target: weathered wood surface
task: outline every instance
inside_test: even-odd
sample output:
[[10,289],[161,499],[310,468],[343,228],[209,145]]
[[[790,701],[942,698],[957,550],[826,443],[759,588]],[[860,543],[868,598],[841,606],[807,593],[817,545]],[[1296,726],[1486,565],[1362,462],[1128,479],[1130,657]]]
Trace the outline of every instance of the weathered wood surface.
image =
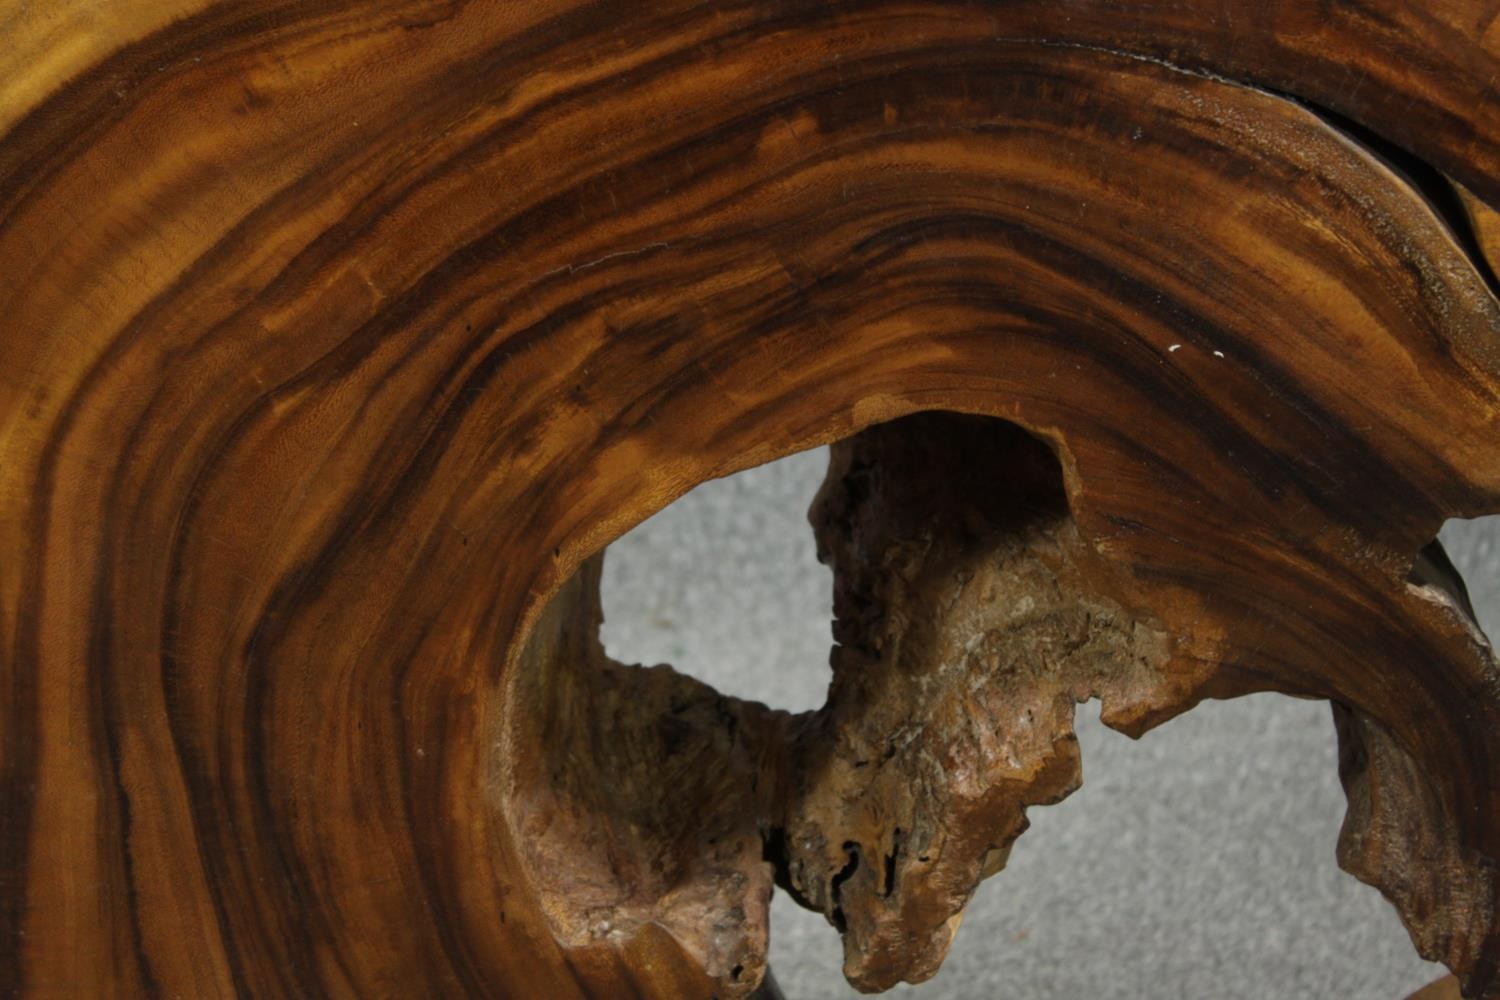
[[[843,925],[850,978],[869,989],[932,973],[974,881],[1000,865],[1026,806],[1073,788],[1072,700],[1099,694],[1109,723],[1136,733],[1205,699],[1270,689],[1335,701],[1350,805],[1339,861],[1393,898],[1423,954],[1447,962],[1474,996],[1500,996],[1500,673],[1433,550],[1412,567],[1445,518],[1500,512],[1500,316],[1492,271],[1500,187],[1500,3],[1450,0],[1110,2],[606,3],[0,1],[0,994],[23,996],[738,996],[760,982],[772,880]],[[839,642],[829,707],[796,719],[722,698],[673,673],[611,665],[597,644],[597,555],[608,541],[706,478],[849,437],[816,512],[821,547],[838,572]],[[1012,621],[1007,585],[1048,614]]]

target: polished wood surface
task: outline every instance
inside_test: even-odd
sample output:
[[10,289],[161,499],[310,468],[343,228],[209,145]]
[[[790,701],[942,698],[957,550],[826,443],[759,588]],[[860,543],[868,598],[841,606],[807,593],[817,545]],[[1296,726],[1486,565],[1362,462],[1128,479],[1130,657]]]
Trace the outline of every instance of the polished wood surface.
[[1450,975],[1435,982],[1411,995],[1407,1000],[1461,1000],[1462,996],[1457,980]]
[[[1271,689],[1335,702],[1349,805],[1339,862],[1393,899],[1422,954],[1449,964],[1473,996],[1500,997],[1500,673],[1432,540],[1445,518],[1500,512],[1500,316],[1493,270],[1500,175],[1500,3],[1451,0],[1080,2],[756,2],[0,0],[0,840],[0,996],[743,997],[760,983],[772,882],[843,924],[850,978],[871,989],[933,972],[975,881],[998,868],[1030,805],[1072,789],[1071,698],[1101,695],[1107,722],[1136,734],[1204,699]],[[597,646],[597,556],[609,541],[705,479],[840,440],[818,532],[843,594],[834,690],[824,712],[794,718],[720,697],[673,673],[613,665]],[[1101,641],[1126,667],[1067,665],[1030,686],[994,680],[1025,646],[983,595],[962,620],[939,615],[971,556],[1000,577],[1040,564],[1069,586],[1052,597],[1058,643]],[[1023,741],[1005,711],[1041,690],[1047,730]],[[924,474],[965,485],[929,495],[905,491]],[[944,646],[967,628],[999,646]],[[956,514],[924,527],[921,502]]]

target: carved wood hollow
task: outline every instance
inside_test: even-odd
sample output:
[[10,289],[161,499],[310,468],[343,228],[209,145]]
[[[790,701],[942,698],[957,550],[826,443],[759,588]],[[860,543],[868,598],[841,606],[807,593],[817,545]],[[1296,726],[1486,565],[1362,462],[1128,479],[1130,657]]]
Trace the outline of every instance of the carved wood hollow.
[[[876,991],[935,975],[978,881],[1000,871],[1032,805],[1056,803],[1080,786],[1082,771],[1073,724],[1075,704],[1097,696],[1105,723],[1136,736],[1209,694],[1239,693],[1259,686],[1195,655],[1196,635],[1175,635],[1140,602],[1127,573],[1070,516],[1063,465],[1046,441],[1002,419],[929,411],[874,426],[834,445],[828,475],[810,513],[821,560],[831,565],[835,580],[833,678],[824,707],[796,715],[724,695],[666,665],[638,669],[610,660],[599,641],[602,552],[586,560],[552,600],[527,638],[506,739],[510,819],[556,935],[576,949],[663,931],[714,979],[723,996],[744,996],[760,983],[766,967],[768,910],[773,883],[825,917],[843,934],[846,977],[861,990]],[[1351,805],[1338,856],[1346,867],[1383,888],[1420,932],[1422,864],[1456,865],[1476,878],[1443,907],[1487,920],[1483,861],[1423,826],[1443,805],[1378,722],[1336,703],[1342,770]],[[1412,568],[1411,586],[1452,611],[1467,605],[1462,583],[1434,542]]]

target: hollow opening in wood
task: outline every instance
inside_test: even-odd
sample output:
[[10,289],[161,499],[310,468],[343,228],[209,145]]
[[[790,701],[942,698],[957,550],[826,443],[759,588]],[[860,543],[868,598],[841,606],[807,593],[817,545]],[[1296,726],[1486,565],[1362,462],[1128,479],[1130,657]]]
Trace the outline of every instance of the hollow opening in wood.
[[1069,512],[1062,464],[1049,443],[1002,419],[929,411],[875,426],[833,446],[828,474],[810,513],[820,557],[834,572],[833,680],[822,708],[795,715],[731,698],[667,666],[625,667],[608,658],[599,640],[601,557],[590,558],[559,592],[531,630],[517,692],[526,710],[515,715],[509,814],[558,939],[579,950],[623,941],[651,926],[663,929],[727,996],[748,993],[762,977],[772,880],[805,906],[822,912],[844,937],[845,975],[863,990],[934,975],[976,883],[1000,869],[1031,805],[1057,802],[1079,784],[1079,758],[1072,726],[1075,704],[1100,696],[1106,722],[1127,724],[1153,703],[1172,640],[1150,617],[1115,601],[1114,569],[1080,533]]
[[610,659],[626,664],[670,663],[675,670],[704,682],[724,694],[796,713],[819,708],[827,698],[832,586],[828,568],[818,563],[806,513],[829,462],[826,448],[792,455],[697,487],[611,544],[605,554],[600,587],[603,616],[601,639]]
[[1469,519],[1454,518],[1445,523],[1436,540],[1443,550],[1453,573],[1457,578],[1455,588],[1462,593],[1463,599],[1459,603],[1491,641],[1500,633],[1500,514]]

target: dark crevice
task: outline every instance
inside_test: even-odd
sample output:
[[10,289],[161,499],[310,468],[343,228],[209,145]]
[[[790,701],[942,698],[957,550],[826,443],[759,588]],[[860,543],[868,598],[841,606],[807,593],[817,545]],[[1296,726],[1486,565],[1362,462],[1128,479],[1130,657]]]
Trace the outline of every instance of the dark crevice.
[[842,887],[856,872],[860,864],[860,844],[853,842],[846,842],[843,847],[849,860],[841,870],[832,877],[829,887],[831,905],[830,920],[841,935],[847,930],[847,923],[840,900]]
[[787,869],[788,859],[785,828],[780,827],[773,827],[762,830],[762,859],[772,865],[778,881],[782,879],[782,873]]
[[1419,586],[1433,586],[1446,592],[1477,626],[1478,618],[1466,585],[1460,573],[1454,565],[1441,542],[1435,539],[1420,550],[1408,575],[1408,581]]
[[[1455,187],[1456,182],[1428,161],[1355,119],[1298,94],[1283,90],[1257,79],[1223,75],[1207,67],[1180,63],[1139,51],[1075,43],[1028,39],[1034,44],[1103,52],[1112,55],[1161,65],[1175,71],[1234,86],[1257,90],[1300,106],[1381,161],[1406,182],[1429,206],[1450,232],[1492,294],[1500,299],[1500,276],[1496,275],[1474,231],[1473,225]],[[996,39],[1000,41],[1015,41],[1019,39]]]
[[896,881],[896,865],[901,853],[902,848],[903,830],[898,826],[893,832],[891,850],[884,858],[884,879],[882,893],[884,897],[889,897],[894,890]]
[[785,828],[780,827],[771,827],[762,831],[762,859],[772,866],[774,884],[780,889],[788,894],[800,907],[816,912],[821,912],[821,906],[799,889],[796,882],[792,877],[790,850]]
[[1495,273],[1478,238],[1468,212],[1449,177],[1424,159],[1359,122],[1327,107],[1316,104],[1294,94],[1272,91],[1278,96],[1298,104],[1379,160],[1407,183],[1410,188],[1424,200],[1447,229],[1493,295],[1500,299],[1500,278]]

